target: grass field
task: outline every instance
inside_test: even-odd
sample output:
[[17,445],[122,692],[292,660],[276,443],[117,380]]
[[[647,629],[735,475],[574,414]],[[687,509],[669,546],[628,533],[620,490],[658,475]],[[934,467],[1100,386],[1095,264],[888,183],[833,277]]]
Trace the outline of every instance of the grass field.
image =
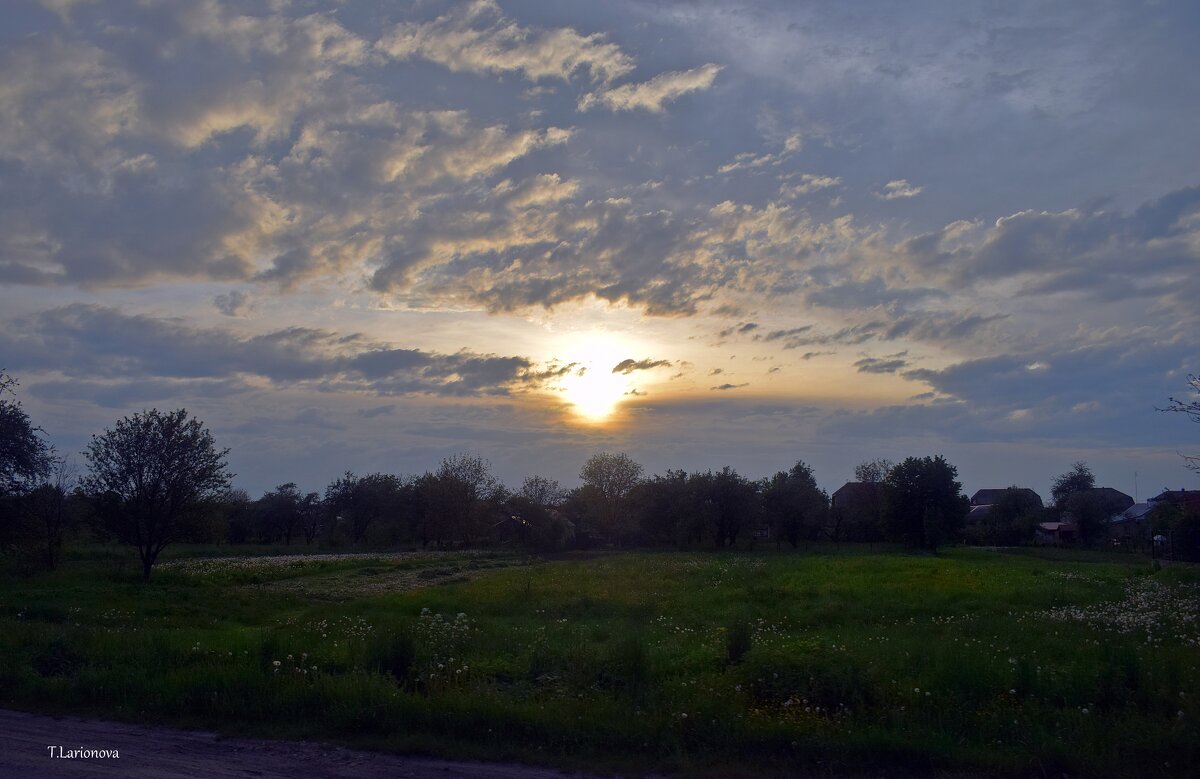
[[1129,558],[956,550],[933,556],[861,550],[810,553],[633,553],[554,561],[485,553],[342,555],[303,557],[175,558],[144,586],[133,563],[119,565],[103,553],[70,562],[59,572],[0,582],[0,706],[329,740],[382,749],[705,775],[935,773],[966,775],[1197,775],[1200,763],[1200,579],[1194,569],[1155,569]]

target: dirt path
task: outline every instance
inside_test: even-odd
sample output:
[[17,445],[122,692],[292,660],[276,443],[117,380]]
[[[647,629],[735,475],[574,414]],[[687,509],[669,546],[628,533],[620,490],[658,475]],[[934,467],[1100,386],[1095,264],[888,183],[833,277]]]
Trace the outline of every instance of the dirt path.
[[[580,774],[519,765],[448,761],[356,751],[312,743],[225,738],[212,733],[153,728],[105,721],[61,718],[0,710],[0,777],[38,778],[42,777],[168,779],[203,777],[254,777],[258,779],[333,779],[558,779],[600,779]],[[116,750],[119,757],[56,758],[49,755],[51,746],[65,750]]]

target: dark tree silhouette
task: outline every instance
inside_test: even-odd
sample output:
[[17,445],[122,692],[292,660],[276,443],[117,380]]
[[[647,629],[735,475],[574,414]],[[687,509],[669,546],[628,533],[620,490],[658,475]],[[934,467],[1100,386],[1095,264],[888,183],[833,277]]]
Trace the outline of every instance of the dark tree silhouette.
[[803,462],[798,462],[788,471],[780,471],[762,482],[762,498],[764,511],[777,543],[786,540],[793,548],[797,547],[800,540],[811,538],[821,527],[827,514],[828,498],[817,485],[811,467]]
[[962,525],[969,508],[969,501],[961,492],[961,484],[956,480],[957,469],[940,456],[919,458],[909,457],[890,471],[884,485],[883,519],[885,527],[892,538],[915,547],[922,547],[935,551],[937,547],[947,542]]
[[19,401],[4,398],[6,394],[13,395],[17,382],[0,368],[0,497],[22,492],[50,474],[53,464],[51,447],[39,435],[42,431],[31,422]]
[[581,468],[580,477],[583,483],[580,493],[601,533],[620,546],[627,535],[634,529],[629,497],[632,490],[641,480],[643,471],[642,466],[623,453],[614,454],[603,452],[592,455]]
[[1073,464],[1072,469],[1056,478],[1052,484],[1051,491],[1055,507],[1060,510],[1066,507],[1069,500],[1073,495],[1091,490],[1095,487],[1095,476],[1085,462],[1078,461]]
[[183,409],[165,414],[154,409],[119,420],[114,428],[92,438],[85,454],[90,464],[90,474],[84,481],[85,490],[100,497],[109,526],[121,541],[135,545],[141,558],[144,579],[149,580],[153,565],[163,549],[185,532],[187,522],[207,501],[219,499],[229,487],[230,474],[225,463],[228,450],[217,450],[212,436],[199,420],[193,418]]

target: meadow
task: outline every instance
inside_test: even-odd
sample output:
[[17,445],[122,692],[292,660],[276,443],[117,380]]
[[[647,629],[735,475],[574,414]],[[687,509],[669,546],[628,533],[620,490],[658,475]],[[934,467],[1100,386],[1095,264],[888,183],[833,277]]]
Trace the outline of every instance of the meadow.
[[1070,774],[1096,776],[1196,775],[1200,760],[1200,576],[1193,567],[1158,568],[1142,558],[1048,551],[955,549],[932,555],[843,547],[800,554],[769,551],[711,553],[637,552],[553,560],[486,552],[300,555],[168,558],[144,585],[134,564],[113,551],[75,558],[55,573],[6,577],[0,590],[0,706],[290,738],[318,739],[383,750],[702,776],[913,774],[1026,776]]

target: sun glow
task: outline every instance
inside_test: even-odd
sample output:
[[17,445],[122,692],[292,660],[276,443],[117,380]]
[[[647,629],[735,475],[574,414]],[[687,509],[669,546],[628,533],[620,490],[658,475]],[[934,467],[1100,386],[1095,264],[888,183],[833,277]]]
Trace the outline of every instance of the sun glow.
[[562,392],[580,419],[592,423],[601,423],[609,419],[616,411],[622,400],[634,390],[629,375],[613,372],[614,366],[630,356],[615,340],[601,336],[592,336],[574,345],[565,361],[573,364],[573,368],[561,381]]

